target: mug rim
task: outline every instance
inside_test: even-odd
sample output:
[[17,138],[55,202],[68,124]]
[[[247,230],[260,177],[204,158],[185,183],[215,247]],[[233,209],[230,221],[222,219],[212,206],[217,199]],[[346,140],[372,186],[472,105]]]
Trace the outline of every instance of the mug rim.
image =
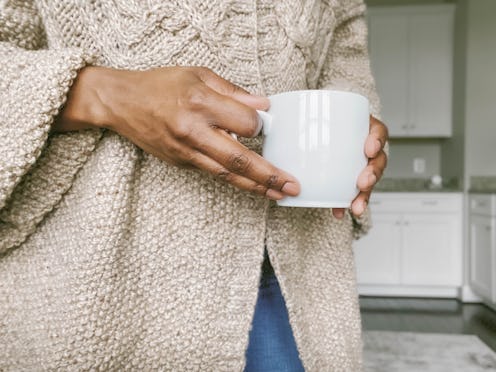
[[369,99],[365,96],[359,93],[354,92],[350,91],[334,89],[304,89],[302,90],[296,90],[286,91],[278,93],[268,96],[269,99],[281,96],[286,95],[297,93],[321,92],[333,92],[341,94],[357,96],[362,98],[369,102]]

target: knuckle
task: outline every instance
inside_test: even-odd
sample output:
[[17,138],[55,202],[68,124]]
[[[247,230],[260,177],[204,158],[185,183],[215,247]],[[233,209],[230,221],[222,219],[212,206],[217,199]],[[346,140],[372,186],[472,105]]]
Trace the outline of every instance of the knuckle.
[[190,122],[186,121],[179,121],[173,128],[172,133],[175,139],[179,140],[183,140],[187,139],[191,137],[193,132],[194,132],[194,127]]
[[266,192],[267,192],[268,188],[263,185],[259,184],[254,184],[251,189],[250,191],[256,194],[265,196]]
[[216,177],[221,180],[226,182],[230,182],[232,179],[232,173],[228,170],[227,169],[222,167],[214,171]]
[[265,186],[269,188],[273,188],[277,185],[279,181],[279,177],[275,174],[271,174],[267,179],[265,183]]
[[249,157],[242,153],[234,153],[229,156],[228,161],[228,168],[233,172],[240,174],[245,174],[249,169],[251,165],[251,161],[250,161]]
[[193,110],[203,108],[205,105],[206,100],[208,96],[207,90],[202,86],[204,85],[197,83],[199,84],[194,84],[190,86],[180,98],[178,104],[183,107]]

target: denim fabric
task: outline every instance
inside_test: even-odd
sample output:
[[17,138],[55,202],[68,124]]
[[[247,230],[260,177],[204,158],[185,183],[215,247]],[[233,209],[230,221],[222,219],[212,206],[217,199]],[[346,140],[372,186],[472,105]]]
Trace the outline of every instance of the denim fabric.
[[289,322],[287,311],[277,278],[271,270],[263,270],[253,322],[249,337],[249,345],[246,354],[247,363],[244,372],[303,372],[304,369],[299,358],[294,338]]

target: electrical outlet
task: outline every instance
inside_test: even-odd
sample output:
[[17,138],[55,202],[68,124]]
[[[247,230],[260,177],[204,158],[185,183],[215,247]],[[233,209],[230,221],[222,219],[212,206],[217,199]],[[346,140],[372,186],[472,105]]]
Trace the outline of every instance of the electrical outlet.
[[413,170],[415,174],[423,174],[425,173],[426,163],[425,159],[423,158],[414,158],[413,163]]

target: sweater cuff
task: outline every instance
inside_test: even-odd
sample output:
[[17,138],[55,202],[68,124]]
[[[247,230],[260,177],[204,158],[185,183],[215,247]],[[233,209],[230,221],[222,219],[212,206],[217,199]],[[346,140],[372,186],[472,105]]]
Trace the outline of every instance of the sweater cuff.
[[370,209],[371,208],[367,207],[363,214],[359,217],[355,216],[349,211],[353,225],[353,229],[352,231],[354,240],[357,240],[366,235],[372,226],[371,218]]
[[[89,130],[49,135],[52,123],[67,99],[68,92],[79,70],[94,59],[77,49],[30,51],[7,47],[6,54],[13,58],[9,66],[0,66],[1,77],[0,82],[8,87],[8,94],[5,101],[0,103],[6,124],[0,131],[6,140],[0,140],[7,155],[0,163],[0,254],[22,243],[35,229],[42,220],[60,201],[71,186],[75,176],[82,167],[95,147],[102,134],[102,130]],[[2,55],[0,62],[4,59]]]

